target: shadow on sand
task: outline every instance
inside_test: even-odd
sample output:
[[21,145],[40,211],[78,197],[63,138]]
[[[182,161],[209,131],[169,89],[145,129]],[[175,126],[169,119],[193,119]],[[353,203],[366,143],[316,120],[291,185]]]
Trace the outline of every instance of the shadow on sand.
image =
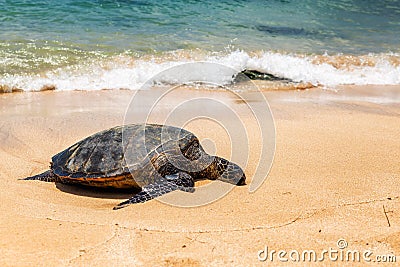
[[104,188],[99,188],[86,186],[76,185],[68,185],[60,183],[56,183],[56,188],[64,192],[72,194],[77,195],[95,198],[119,199],[127,199],[140,192],[140,189],[126,189]]

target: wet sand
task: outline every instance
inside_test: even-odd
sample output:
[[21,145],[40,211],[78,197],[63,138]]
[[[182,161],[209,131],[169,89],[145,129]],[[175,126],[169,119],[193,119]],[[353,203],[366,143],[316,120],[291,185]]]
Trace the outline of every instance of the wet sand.
[[[257,191],[249,194],[249,186],[258,164],[259,150],[263,143],[255,133],[257,126],[246,106],[246,101],[253,104],[254,109],[263,109],[263,103],[255,93],[246,93],[243,100],[230,93],[201,90],[181,90],[174,97],[175,101],[162,101],[149,118],[150,122],[162,122],[169,111],[184,100],[204,97],[217,99],[234,107],[240,119],[250,130],[249,157],[245,170],[248,179],[248,185],[234,188],[229,194],[215,202],[199,207],[185,208],[168,205],[156,200],[115,211],[111,208],[131,195],[109,192],[97,192],[73,187],[33,181],[21,181],[17,179],[47,170],[51,156],[94,132],[122,124],[133,91],[80,91],[0,94],[0,180],[1,188],[0,265],[7,266],[59,265],[120,266],[124,265],[163,266],[262,266],[271,261],[261,262],[257,259],[258,251],[268,246],[268,250],[314,250],[319,253],[330,248],[337,249],[337,240],[344,239],[348,242],[348,249],[373,252],[371,258],[379,254],[400,255],[400,87],[359,87],[343,87],[335,91],[318,89],[295,91],[263,92],[273,112],[276,131],[276,151],[269,175]],[[223,128],[208,120],[201,123],[194,121],[184,126],[203,139],[212,139],[205,148],[227,158],[234,150]],[[144,92],[142,97],[151,99],[158,90]],[[180,119],[191,112],[184,106]],[[140,113],[128,118],[130,122],[144,115]],[[146,100],[134,110],[145,110]],[[245,144],[238,144],[240,152],[246,150]],[[325,258],[324,265],[335,264]],[[229,122],[233,118],[219,114]],[[274,263],[281,263],[274,257]]]

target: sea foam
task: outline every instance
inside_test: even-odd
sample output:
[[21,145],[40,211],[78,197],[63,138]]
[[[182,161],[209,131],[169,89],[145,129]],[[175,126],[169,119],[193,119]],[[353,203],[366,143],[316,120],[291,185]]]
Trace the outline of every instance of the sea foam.
[[[246,69],[272,74],[276,76],[289,79],[295,82],[301,82],[310,83],[317,86],[330,87],[349,84],[356,85],[395,85],[400,84],[400,56],[396,54],[373,54],[361,56],[331,55],[318,55],[287,54],[275,52],[265,52],[249,53],[237,50],[222,54],[204,53],[195,55],[190,52],[178,53],[178,56],[164,55],[139,58],[135,58],[125,55],[116,56],[102,59],[97,62],[85,62],[75,65],[56,69],[37,74],[3,74],[0,78],[0,91],[39,91],[48,89],[63,90],[129,89],[136,90],[142,88],[143,84],[151,80],[153,84],[183,84],[198,81],[206,81],[212,84],[221,85],[226,85],[232,82],[236,74]],[[215,70],[206,69],[213,64],[204,64],[200,62],[210,62],[220,64],[230,68],[219,68],[215,65]],[[195,62],[199,64],[189,64],[180,67],[178,71],[165,71],[177,66]]]

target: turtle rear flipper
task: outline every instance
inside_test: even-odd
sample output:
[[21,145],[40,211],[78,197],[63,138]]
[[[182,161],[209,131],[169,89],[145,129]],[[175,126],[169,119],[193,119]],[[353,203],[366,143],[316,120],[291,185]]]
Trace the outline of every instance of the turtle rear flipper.
[[192,177],[188,174],[183,172],[178,173],[173,175],[169,175],[164,178],[166,179],[161,179],[156,183],[147,185],[142,188],[142,191],[137,194],[131,198],[119,204],[113,208],[114,210],[122,208],[127,206],[131,204],[142,203],[160,196],[176,190],[180,190],[186,192],[194,192],[194,181]]
[[57,180],[57,176],[50,170],[47,171],[42,173],[34,176],[24,178],[18,180],[38,180],[48,182],[56,182]]

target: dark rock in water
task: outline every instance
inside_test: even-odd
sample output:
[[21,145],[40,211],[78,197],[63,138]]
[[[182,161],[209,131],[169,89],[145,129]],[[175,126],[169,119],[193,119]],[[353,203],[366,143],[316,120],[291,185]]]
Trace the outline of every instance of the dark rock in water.
[[51,91],[56,90],[56,86],[54,85],[49,84],[42,86],[43,87],[39,90],[42,91]]
[[244,70],[237,75],[235,79],[235,82],[238,82],[246,80],[242,75],[244,75],[248,78],[252,80],[260,80],[275,81],[292,82],[292,80],[287,78],[275,76],[275,75],[267,73],[263,73],[255,70]]
[[19,88],[15,87],[11,87],[7,85],[1,85],[0,83],[0,94],[3,93],[10,93],[19,92],[23,92],[23,90]]
[[259,25],[255,27],[257,30],[268,33],[274,36],[281,35],[292,35],[296,36],[300,35],[304,36],[305,35],[311,35],[312,33],[305,30],[306,29],[301,28],[297,28],[281,26],[273,26],[263,25]]
[[272,36],[272,37],[283,36],[288,36],[294,38],[299,38],[304,37],[309,39],[313,39],[340,38],[347,38],[337,32],[325,29],[321,29],[307,30],[303,28],[299,28],[283,26],[258,25],[254,27],[259,31],[263,32]]

